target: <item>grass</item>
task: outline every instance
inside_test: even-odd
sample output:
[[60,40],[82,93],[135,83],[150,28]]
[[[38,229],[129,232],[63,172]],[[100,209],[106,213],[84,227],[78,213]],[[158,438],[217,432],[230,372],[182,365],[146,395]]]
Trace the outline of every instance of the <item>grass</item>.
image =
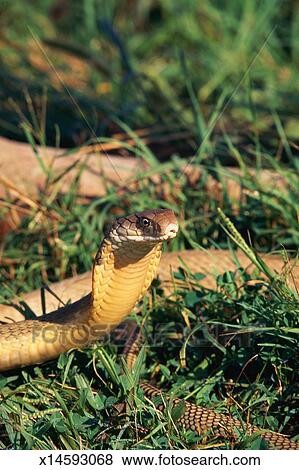
[[[72,2],[73,7],[61,16],[45,15],[52,2],[37,1],[23,22],[16,21],[18,11],[25,13],[21,2],[2,3],[1,102],[0,122],[2,135],[44,144],[72,146],[91,140],[111,141],[113,133],[123,130],[135,140],[136,146],[120,145],[118,153],[144,159],[149,166],[147,174],[141,174],[134,190],[118,191],[107,181],[107,194],[86,204],[75,197],[80,174],[67,194],[55,194],[59,183],[50,179],[16,232],[8,234],[1,251],[0,301],[5,302],[14,295],[89,269],[106,223],[111,217],[151,207],[172,207],[180,219],[181,230],[170,249],[218,246],[222,248],[233,247],[216,211],[219,206],[246,243],[257,251],[287,251],[294,257],[298,249],[298,176],[296,114],[297,81],[298,17],[290,1],[282,14],[279,1],[249,2],[141,2],[134,20],[126,15],[126,2],[103,2],[104,7],[97,1]],[[299,432],[296,417],[298,413],[297,369],[298,355],[298,292],[288,296],[271,281],[252,284],[256,276],[241,272],[242,286],[236,282],[237,273],[229,272],[217,278],[217,290],[206,290],[199,285],[200,274],[187,276],[181,271],[175,275],[186,282],[176,299],[166,297],[156,283],[134,317],[139,323],[145,316],[146,344],[140,355],[134,375],[124,368],[120,346],[112,338],[83,351],[72,351],[47,364],[4,373],[0,377],[0,447],[20,449],[64,449],[193,448],[199,444],[197,436],[176,427],[177,412],[171,404],[163,415],[144,398],[138,386],[139,379],[151,380],[163,389],[219,411],[230,412],[244,421],[296,436]],[[241,197],[233,201],[224,187],[221,198],[207,197],[205,185],[208,176],[227,174],[227,162],[241,168],[243,177]],[[188,131],[189,135],[183,142],[142,144],[136,133],[140,127],[154,127],[160,137]],[[32,38],[28,25],[37,34],[67,87],[88,120],[88,125],[51,69]],[[264,442],[241,434],[237,442],[231,443],[209,438],[208,444],[218,448],[263,448]],[[260,168],[271,168],[283,176],[286,191],[261,185],[259,175]],[[190,160],[203,166],[202,178],[192,185],[181,169]],[[161,191],[150,177],[158,173],[167,190]]]
[[[78,352],[73,351],[48,364],[3,374],[1,381],[1,447],[50,449],[153,448],[190,448],[197,444],[195,433],[185,433],[176,429],[171,404],[169,414],[162,415],[144,399],[138,387],[139,377],[156,382],[162,389],[171,389],[175,396],[190,397],[199,404],[220,411],[231,412],[262,427],[295,434],[298,409],[296,402],[296,353],[298,346],[298,302],[283,299],[258,285],[252,286],[246,282],[240,290],[232,274],[219,279],[217,291],[209,291],[197,286],[191,291],[187,289],[181,291],[180,300],[172,301],[153,291],[152,309],[147,303],[142,310],[148,318],[145,324],[147,341],[134,375],[123,369],[120,346],[116,346],[111,339],[90,349]],[[239,442],[233,444],[235,448],[259,448],[261,442],[241,436]],[[227,449],[230,443],[217,441]],[[213,447],[217,440],[208,441]],[[199,284],[194,276],[193,283]]]

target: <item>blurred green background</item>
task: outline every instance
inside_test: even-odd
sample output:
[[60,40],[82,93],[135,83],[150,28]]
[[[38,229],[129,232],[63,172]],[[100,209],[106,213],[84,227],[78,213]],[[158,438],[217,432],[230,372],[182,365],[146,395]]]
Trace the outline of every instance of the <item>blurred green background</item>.
[[[230,151],[222,134],[227,131],[240,149],[251,158],[256,154],[256,143],[259,142],[259,152],[270,152],[288,157],[292,150],[282,134],[296,144],[299,137],[298,115],[299,82],[298,78],[299,24],[299,1],[257,0],[232,1],[210,0],[139,0],[108,1],[102,0],[68,0],[4,1],[0,2],[0,61],[0,126],[2,135],[21,140],[25,138],[19,122],[28,119],[38,140],[49,145],[75,146],[99,135],[108,136],[117,131],[123,122],[135,129],[157,125],[172,131],[188,130],[189,137],[178,143],[175,151],[186,156],[195,152],[203,141],[201,152],[215,155],[229,160]],[[161,158],[170,156],[168,151],[161,152]]]

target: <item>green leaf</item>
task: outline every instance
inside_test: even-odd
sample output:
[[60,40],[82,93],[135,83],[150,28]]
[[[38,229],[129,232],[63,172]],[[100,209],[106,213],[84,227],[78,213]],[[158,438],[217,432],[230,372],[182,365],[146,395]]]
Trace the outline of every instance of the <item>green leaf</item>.
[[171,416],[174,422],[176,422],[182,417],[186,410],[186,405],[184,401],[185,400],[182,400],[172,408],[171,412]]

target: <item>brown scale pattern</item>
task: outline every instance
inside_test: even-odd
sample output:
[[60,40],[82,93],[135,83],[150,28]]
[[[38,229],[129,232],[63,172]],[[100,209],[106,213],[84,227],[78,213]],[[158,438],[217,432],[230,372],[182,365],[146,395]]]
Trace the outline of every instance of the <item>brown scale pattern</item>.
[[[261,430],[257,427],[249,424],[245,424],[230,415],[219,413],[207,408],[193,404],[185,400],[176,398],[172,401],[175,406],[184,401],[185,408],[182,416],[178,419],[178,423],[182,425],[186,430],[190,429],[196,432],[200,435],[210,433],[215,436],[236,440],[238,436],[238,431],[246,431],[249,435],[256,433],[266,440],[269,446],[276,449],[299,450],[299,442],[295,442],[291,440],[286,436],[275,432]],[[123,351],[128,367],[131,369],[135,363],[138,353],[143,342],[143,336],[142,331],[135,322],[129,324],[127,323],[123,324],[121,329],[126,331],[127,340]],[[142,383],[141,386],[146,396],[151,399],[157,396],[162,396],[167,399],[164,395],[161,390],[148,383]],[[160,403],[156,408],[160,411],[164,411],[164,404]]]
[[128,338],[125,345],[123,352],[124,355],[129,369],[132,369],[135,363],[141,346],[143,342],[143,337],[142,333],[140,329],[136,323],[133,323],[128,329]]
[[[281,434],[269,431],[264,431],[255,426],[245,425],[238,420],[229,415],[217,413],[212,410],[184,401],[185,409],[181,417],[179,418],[178,423],[182,424],[185,429],[191,429],[199,434],[212,433],[213,435],[223,437],[229,439],[236,439],[238,435],[238,430],[243,432],[244,428],[248,434],[258,433],[264,439],[265,439],[271,448],[292,450],[299,450],[299,442],[295,442],[291,440],[286,436]],[[147,383],[142,383],[141,386],[146,396],[151,399],[162,394],[161,390]],[[184,400],[179,399],[174,399],[173,402],[175,406]],[[165,407],[161,403],[158,408],[161,412]]]

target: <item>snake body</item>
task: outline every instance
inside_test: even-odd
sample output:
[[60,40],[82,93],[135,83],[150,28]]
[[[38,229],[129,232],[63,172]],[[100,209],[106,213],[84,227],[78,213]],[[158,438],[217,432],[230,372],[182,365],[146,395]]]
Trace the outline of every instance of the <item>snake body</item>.
[[[245,430],[248,435],[256,434],[262,438],[272,447],[276,449],[299,449],[299,443],[291,440],[284,435],[274,432],[259,429],[258,427],[243,423],[239,420],[223,413],[218,413],[210,409],[190,403],[188,401],[175,398],[172,402],[173,408],[183,403],[183,411],[176,424],[182,425],[185,429],[194,431],[201,435],[208,435],[220,437],[227,439],[233,440],[237,439],[239,433]],[[148,383],[142,383],[141,386],[146,396],[150,399],[162,395],[162,391]],[[165,397],[163,402],[158,405],[158,410],[163,411],[165,407]]]
[[[175,236],[178,229],[177,221],[172,211],[168,210],[147,211],[125,218],[117,219],[107,232],[95,258],[92,279],[92,292],[78,301],[72,304],[51,313],[41,320],[29,320],[0,326],[0,371],[42,362],[55,358],[63,352],[75,347],[81,347],[101,337],[121,322],[132,310],[138,300],[142,298],[153,280],[160,260],[162,242]],[[150,226],[143,226],[147,222]]]
[[[166,208],[137,213],[130,216],[116,219],[107,231],[95,258],[92,277],[92,292],[78,301],[57,310],[40,319],[23,321],[0,326],[0,371],[47,361],[72,348],[85,346],[92,341],[98,339],[121,323],[147,291],[157,271],[161,256],[162,242],[175,237],[178,230],[178,224],[174,213]],[[184,401],[185,409],[179,420],[180,424],[199,433],[210,431],[224,437],[236,437],[236,430],[243,428],[241,422],[228,415],[220,414]],[[271,447],[290,449],[299,448],[298,444],[279,434],[260,430],[251,426],[247,426],[248,433],[259,432]],[[162,392],[149,384],[142,384],[143,391],[150,399]],[[135,341],[128,352],[128,361],[133,362],[137,352]],[[174,404],[179,403],[180,399],[175,399]]]

